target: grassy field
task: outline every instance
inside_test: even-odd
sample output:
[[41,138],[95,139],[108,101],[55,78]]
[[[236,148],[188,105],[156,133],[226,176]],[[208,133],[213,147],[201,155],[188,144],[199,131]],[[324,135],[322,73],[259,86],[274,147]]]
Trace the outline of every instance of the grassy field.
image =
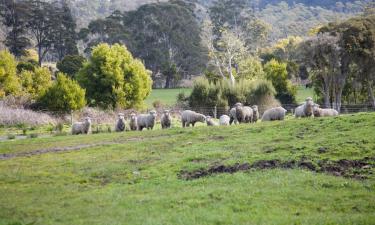
[[[152,103],[159,100],[162,104],[170,106],[175,104],[176,102],[177,95],[182,92],[188,95],[191,93],[191,89],[184,88],[184,89],[153,89],[150,95],[146,100],[146,104],[148,108],[152,108],[153,107]],[[311,88],[307,88],[307,90],[304,86],[300,86],[298,87],[297,98],[297,102],[300,103],[304,101],[308,97],[313,97],[313,91]]]
[[0,224],[149,224],[373,224],[375,220],[375,162],[375,114],[358,114],[325,119],[291,119],[287,121],[215,128],[205,127],[137,132],[102,134],[83,136],[68,136],[8,141],[0,143]]
[[181,88],[179,89],[153,89],[149,97],[147,98],[145,104],[146,102],[147,107],[152,108],[153,106],[153,102],[158,101],[160,101],[162,104],[170,106],[175,104],[177,99],[177,95],[182,92],[183,93],[188,96],[191,92],[191,89],[185,88]]

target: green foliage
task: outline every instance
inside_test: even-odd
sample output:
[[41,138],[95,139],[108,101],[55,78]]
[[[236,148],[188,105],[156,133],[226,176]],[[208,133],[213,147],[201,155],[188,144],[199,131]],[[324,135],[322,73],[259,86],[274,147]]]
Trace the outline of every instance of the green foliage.
[[30,95],[32,99],[37,99],[45,94],[46,92],[50,87],[52,85],[51,74],[48,68],[44,67],[35,67],[33,71],[29,70],[24,70],[20,73],[19,77],[20,77],[23,89],[23,92],[28,94]]
[[199,78],[195,80],[192,92],[189,98],[189,103],[191,107],[212,107],[216,106],[226,108],[224,107],[233,106],[236,102],[241,102],[247,105],[261,104],[263,99],[267,97],[275,95],[275,90],[270,82],[263,80],[241,80],[234,86],[225,81],[219,81],[215,83],[211,82],[205,78]]
[[77,79],[82,86],[86,89],[86,95],[90,105],[95,106],[99,106],[105,108],[125,108],[140,107],[145,99],[150,94],[152,82],[150,77],[150,73],[145,68],[143,64],[140,60],[134,58],[125,46],[117,44],[110,46],[107,44],[101,44],[93,49],[92,55],[89,61],[80,71],[77,76]]
[[276,98],[280,100],[283,104],[295,103],[296,96],[297,90],[296,86],[292,85],[292,83],[288,79],[287,64],[285,63],[281,63],[273,59],[271,61],[266,64],[265,63],[264,70],[266,74],[266,78],[271,81],[277,93]]
[[265,74],[264,75],[263,67],[259,59],[258,59],[254,57],[247,57],[245,58],[239,62],[238,66],[239,68],[239,72],[236,77],[237,80],[244,80],[244,79],[248,80],[263,79]]
[[43,106],[42,107],[46,108],[51,111],[63,113],[68,113],[73,110],[77,110],[81,109],[86,105],[85,94],[85,90],[80,87],[77,81],[71,79],[66,75],[62,73],[58,73],[56,82],[46,91],[46,93],[39,99],[39,103]]
[[79,55],[68,55],[63,58],[64,59],[57,63],[57,69],[61,72],[67,74],[69,77],[74,78],[76,74],[83,66],[83,65],[86,61],[87,60],[83,57]]
[[2,98],[8,95],[19,95],[21,92],[21,86],[20,81],[16,73],[17,73],[17,68],[16,70],[17,63],[15,58],[9,51],[5,50],[1,51],[0,52],[0,98]]

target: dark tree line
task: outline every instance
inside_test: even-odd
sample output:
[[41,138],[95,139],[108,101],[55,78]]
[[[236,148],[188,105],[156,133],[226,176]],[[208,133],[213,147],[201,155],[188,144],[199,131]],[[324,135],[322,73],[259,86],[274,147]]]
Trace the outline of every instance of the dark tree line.
[[[49,2],[38,0],[26,0],[22,1],[10,0],[0,0],[0,14],[3,19],[5,25],[9,30],[6,37],[5,44],[15,56],[21,56],[28,47],[36,47],[39,58],[39,66],[44,61],[47,54],[51,55],[54,59],[61,60],[65,55],[74,54],[78,54],[78,49],[76,44],[77,36],[75,31],[76,24],[67,2],[63,0],[55,2]],[[31,45],[35,42],[35,46]]]

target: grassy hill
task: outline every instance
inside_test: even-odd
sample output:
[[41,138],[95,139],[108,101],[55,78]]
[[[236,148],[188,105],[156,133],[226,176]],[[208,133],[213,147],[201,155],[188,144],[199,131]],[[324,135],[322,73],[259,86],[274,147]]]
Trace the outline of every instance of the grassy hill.
[[0,142],[0,224],[229,224],[373,224],[375,205],[375,162],[375,114],[368,113],[324,119],[290,119],[286,121],[214,128],[205,127],[137,132],[43,138]]

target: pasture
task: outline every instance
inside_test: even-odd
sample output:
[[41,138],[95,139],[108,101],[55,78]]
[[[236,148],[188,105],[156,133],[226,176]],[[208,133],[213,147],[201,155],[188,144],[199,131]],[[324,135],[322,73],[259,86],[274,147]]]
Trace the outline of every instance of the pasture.
[[191,89],[187,88],[177,88],[175,89],[153,89],[151,93],[145,101],[145,103],[148,108],[153,108],[153,103],[156,101],[160,101],[163,105],[167,106],[171,106],[175,105],[177,101],[177,97],[179,93],[185,93],[186,96],[190,95],[191,91]]
[[0,224],[172,224],[372,224],[375,219],[375,161],[375,113],[362,113],[331,118],[291,119],[283,121],[224,127],[200,127],[183,129],[176,127],[169,130],[98,134],[83,136],[42,137],[37,139],[13,140],[0,142]]

